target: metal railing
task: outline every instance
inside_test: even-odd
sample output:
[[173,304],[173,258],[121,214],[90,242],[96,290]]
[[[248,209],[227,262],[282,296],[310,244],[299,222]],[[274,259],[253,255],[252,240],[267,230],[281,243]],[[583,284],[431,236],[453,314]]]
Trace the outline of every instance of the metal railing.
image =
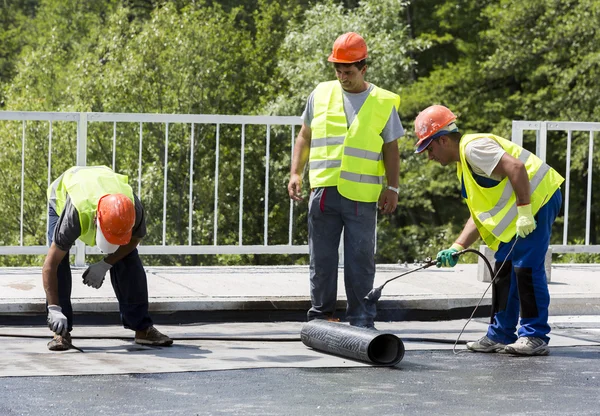
[[[0,165],[0,179],[12,187],[19,213],[7,213],[19,223],[12,239],[5,237],[0,242],[0,255],[46,255],[47,245],[40,244],[40,232],[25,231],[25,221],[48,215],[44,189],[65,169],[73,165],[107,164],[122,174],[125,169],[132,179],[130,183],[145,205],[144,193],[148,199],[162,198],[160,212],[153,212],[153,218],[159,218],[154,226],[154,238],[146,239],[139,249],[141,254],[162,255],[229,254],[305,254],[309,252],[306,241],[299,241],[294,234],[298,227],[294,203],[287,198],[287,193],[279,198],[279,206],[290,203],[287,214],[287,241],[270,242],[271,218],[271,193],[285,185],[280,181],[274,188],[271,177],[287,178],[297,126],[303,122],[298,117],[157,114],[18,112],[0,112],[0,139],[5,149],[5,158]],[[548,140],[549,131],[566,134],[565,169],[560,173],[565,175],[563,233],[562,244],[550,246],[557,253],[600,253],[600,245],[590,243],[593,173],[594,133],[600,130],[600,123],[513,121],[512,141],[522,146],[529,133],[535,133],[535,153],[545,161],[548,148],[561,143]],[[587,134],[587,181],[584,244],[569,242],[569,221],[572,151],[573,134]],[[262,217],[261,241],[245,242],[244,226],[250,215],[254,219]],[[86,254],[99,254],[97,247],[88,247],[79,242],[70,252],[75,255],[76,265],[84,265]],[[186,241],[173,241],[170,225],[176,221],[187,227]],[[186,192],[180,189],[178,201],[173,202],[173,191],[168,187],[174,174],[180,175],[176,182],[188,184]],[[226,183],[232,183],[231,175],[239,175],[237,193],[220,188],[225,170],[229,176]],[[237,238],[223,240],[220,227],[237,221]],[[213,229],[200,240],[194,223],[200,220]],[[260,202],[263,207],[248,206],[249,195],[245,194],[245,186],[250,187],[255,201],[261,187]],[[257,143],[264,142],[261,166],[256,166]],[[253,166],[246,166],[246,154],[250,151],[254,152]],[[194,190],[200,180],[205,181],[203,193]],[[179,148],[179,159],[173,162],[172,148]],[[198,173],[197,168],[208,160],[212,164]],[[206,211],[200,213],[196,204],[202,200]],[[183,158],[181,148],[188,146],[190,151]],[[160,182],[156,181],[158,168],[163,170]],[[229,208],[237,202],[237,216]],[[126,160],[119,159],[124,152],[130,155]],[[33,186],[38,188],[35,194],[28,193]],[[239,154],[233,155],[232,148],[237,147]],[[263,176],[262,183],[258,183],[257,176]],[[175,207],[181,212],[172,215]],[[264,135],[256,131],[264,128]],[[135,148],[137,159],[132,159]],[[43,193],[45,202],[39,201]],[[174,167],[181,168],[173,174]],[[187,206],[183,214],[183,203]]]
[[[21,148],[20,173],[20,232],[17,244],[0,246],[0,254],[46,254],[47,245],[26,245],[23,231],[27,166],[32,163],[26,156],[26,146],[28,138],[28,123],[35,121],[48,124],[47,186],[63,172],[53,172],[53,128],[56,122],[74,123],[77,135],[74,165],[87,166],[92,153],[106,155],[107,150],[97,137],[106,138],[107,126],[112,127],[111,152],[112,168],[121,173],[121,169],[116,169],[120,143],[125,143],[131,153],[134,146],[131,126],[135,126],[138,152],[137,167],[133,168],[134,160],[128,159],[122,167],[130,172],[137,170],[137,184],[130,180],[132,186],[144,204],[144,168],[158,169],[158,163],[146,162],[143,156],[147,134],[143,127],[151,125],[154,139],[158,130],[164,130],[164,140],[155,147],[163,152],[155,151],[151,155],[162,162],[162,233],[159,244],[142,244],[139,248],[140,254],[190,255],[195,254],[304,254],[309,252],[307,242],[294,242],[295,219],[293,202],[289,200],[288,235],[287,242],[274,244],[269,241],[270,196],[271,190],[272,164],[279,163],[279,175],[284,168],[287,176],[295,138],[295,127],[302,123],[301,117],[156,114],[12,112],[0,112],[0,120],[20,123]],[[233,164],[239,166],[238,209],[237,215],[238,229],[237,244],[219,242],[219,217],[221,208],[220,175],[231,162],[231,148],[222,146],[223,128],[229,128],[227,136],[231,139],[232,133],[237,134],[239,157]],[[168,243],[167,215],[172,207],[180,203],[169,200],[169,174],[173,167],[181,167],[180,160],[170,162],[170,131],[178,129],[177,141],[172,147],[182,148],[189,145],[189,154],[184,158],[189,167],[179,182],[190,182],[185,196],[181,191],[181,198],[187,198],[187,244]],[[257,244],[244,244],[244,220],[248,218],[244,205],[246,198],[244,191],[246,176],[245,155],[250,147],[254,148],[259,140],[264,140],[263,166],[259,169],[253,166],[255,176],[264,175],[262,199],[263,205],[261,214],[263,223],[262,241]],[[207,195],[196,195],[194,189],[194,177],[198,162],[211,157],[214,168],[211,175],[203,174],[203,178],[212,183],[212,241],[207,244],[194,243],[195,200],[206,200]],[[76,265],[84,265],[86,254],[100,254],[96,247],[87,247],[79,241],[70,253],[75,254]],[[195,154],[198,140],[196,131],[202,127],[207,127],[203,133],[203,154]],[[38,147],[44,145],[41,130],[38,125],[36,129]],[[97,125],[101,125],[102,134],[88,134],[88,130],[95,129]],[[265,128],[265,135],[258,140],[257,128]],[[129,134],[118,135],[119,127],[124,125]],[[255,179],[246,185],[253,187],[253,195],[258,185]],[[38,172],[41,155],[35,154],[36,162]],[[155,184],[148,190],[158,197]],[[102,152],[90,149],[92,145],[99,145]],[[271,150],[276,141],[278,151],[273,154]],[[249,129],[253,129],[249,143],[247,139]],[[214,135],[206,136],[209,129],[214,130]],[[181,132],[185,129],[190,129],[186,137]],[[274,140],[273,129],[279,129]],[[252,206],[253,215],[256,219],[256,209]],[[226,152],[227,160],[223,159],[222,152]],[[208,141],[213,141],[212,146],[208,146]],[[62,166],[69,167],[63,160]]]
[[[561,139],[566,135],[565,161],[564,172],[556,166],[552,166],[566,178],[563,188],[564,207],[562,244],[556,244],[549,246],[554,253],[600,253],[600,244],[590,244],[592,204],[594,141],[596,132],[600,131],[600,123],[584,122],[536,121],[513,121],[512,128],[512,141],[519,145],[523,146],[524,140],[524,133],[535,132],[535,154],[546,162],[549,146],[562,145]],[[582,166],[584,174],[587,178],[585,201],[585,223],[583,244],[569,244],[569,227],[572,177],[571,179],[572,167],[574,134],[578,134],[580,143],[576,150],[583,155],[587,154],[587,168]],[[557,132],[556,140],[549,140],[548,135]],[[587,149],[585,144],[587,135]]]

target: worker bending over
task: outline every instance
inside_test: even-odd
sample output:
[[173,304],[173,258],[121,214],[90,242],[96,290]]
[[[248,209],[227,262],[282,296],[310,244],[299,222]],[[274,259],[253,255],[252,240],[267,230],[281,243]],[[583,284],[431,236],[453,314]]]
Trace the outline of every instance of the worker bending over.
[[[434,105],[422,111],[415,120],[415,132],[418,138],[416,154],[427,151],[430,160],[438,161],[443,167],[455,161],[462,194],[470,212],[470,217],[459,236],[450,248],[440,251],[437,256],[438,266],[455,266],[459,258],[453,254],[470,246],[480,236],[489,247],[495,250],[495,279],[492,286],[492,321],[485,336],[475,342],[467,342],[467,349],[478,352],[506,352],[518,355],[547,355],[549,338],[548,309],[550,299],[545,270],[545,257],[550,241],[551,229],[562,203],[561,185],[564,180],[556,171],[533,154],[512,142],[492,134],[461,134],[455,123],[456,117],[446,106]],[[518,332],[516,327],[520,316],[521,320]]]
[[72,279],[68,252],[78,238],[87,245],[96,246],[107,256],[100,261],[89,266],[83,275],[83,283],[97,289],[103,284],[106,272],[110,270],[111,282],[118,300],[121,319],[124,327],[135,331],[135,343],[159,346],[170,346],[173,341],[155,328],[148,311],[148,295],[146,274],[137,251],[137,246],[146,233],[144,208],[127,183],[127,177],[116,173],[106,166],[77,167],[69,169],[51,184],[48,190],[49,208],[48,238],[51,245],[43,266],[43,282],[46,295],[49,327],[56,335],[47,345],[52,352],[70,349],[73,324],[73,312],[71,302]]

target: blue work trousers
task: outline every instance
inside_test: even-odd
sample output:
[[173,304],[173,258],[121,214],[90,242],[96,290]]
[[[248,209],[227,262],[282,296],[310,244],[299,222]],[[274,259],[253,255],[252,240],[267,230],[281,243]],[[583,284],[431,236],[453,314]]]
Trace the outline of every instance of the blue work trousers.
[[[552,226],[563,202],[561,191],[557,190],[546,204],[540,209],[535,217],[537,226],[533,232],[524,238],[515,238],[507,243],[501,243],[495,255],[497,272],[505,260],[505,264],[497,275],[493,288],[492,304],[493,312],[492,321],[488,329],[487,336],[493,341],[505,344],[514,343],[518,337],[538,337],[548,343],[550,328],[548,321],[548,310],[550,299],[545,268],[545,257],[549,246]],[[518,332],[516,326],[521,316]]]
[[[149,315],[148,304],[147,277],[137,250],[137,248],[117,262],[110,270],[111,283],[118,300],[121,320],[125,328],[136,330],[143,330],[153,325],[153,321]],[[57,271],[59,303],[63,313],[68,319],[68,332],[73,329],[73,311],[71,301],[72,279],[68,253],[60,263]],[[55,227],[59,217],[51,206],[49,212],[49,218],[48,241],[52,244]]]
[[344,278],[347,300],[346,319],[354,326],[372,326],[376,313],[376,304],[365,302],[363,298],[372,290],[375,273],[375,247],[376,203],[369,203],[353,201],[341,196],[336,187],[314,188],[309,200],[308,219],[310,266],[310,290],[312,306],[307,314],[308,320],[330,318],[335,311],[336,307],[339,255],[338,251],[342,230],[344,231]]

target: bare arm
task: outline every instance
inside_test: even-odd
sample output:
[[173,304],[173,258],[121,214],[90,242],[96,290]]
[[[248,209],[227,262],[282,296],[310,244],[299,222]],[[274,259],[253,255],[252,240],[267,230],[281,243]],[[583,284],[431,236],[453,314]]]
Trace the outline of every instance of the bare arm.
[[472,218],[470,217],[464,227],[459,236],[456,240],[456,242],[465,248],[467,248],[473,244],[480,236],[476,226]]
[[290,179],[288,185],[288,191],[290,198],[296,201],[301,201],[302,175],[304,169],[309,158],[312,133],[311,128],[305,124],[303,124],[297,137],[294,148],[294,154],[290,171]]
[[492,173],[508,177],[508,178],[511,183],[517,198],[517,205],[525,205],[530,204],[530,198],[531,194],[530,189],[530,184],[527,172],[524,163],[508,154],[505,153]]
[[[397,140],[393,141],[388,143],[384,143],[382,147],[383,158],[386,174],[387,184],[397,189],[399,185],[399,170],[400,160]],[[395,192],[386,188],[381,194],[378,203],[379,207],[383,214],[388,214],[394,212],[396,209],[398,201],[398,194]]]
[[46,299],[49,305],[59,305],[58,288],[58,281],[57,272],[59,264],[68,253],[62,250],[54,243],[52,243],[43,265],[42,272],[43,284],[46,295]]
[[382,147],[383,159],[385,167],[386,173],[387,184],[392,187],[397,188],[399,183],[399,179],[400,159],[397,140],[388,143],[384,143]]

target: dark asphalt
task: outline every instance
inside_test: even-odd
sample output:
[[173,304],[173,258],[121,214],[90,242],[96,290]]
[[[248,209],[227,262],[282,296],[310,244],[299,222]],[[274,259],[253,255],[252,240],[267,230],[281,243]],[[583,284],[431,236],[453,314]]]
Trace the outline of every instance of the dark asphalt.
[[499,354],[453,353],[447,350],[429,351],[407,351],[403,360],[394,368],[317,369],[263,369],[162,374],[61,377],[22,377],[0,378],[0,415],[187,415],[345,415],[490,415],[509,414],[600,415],[600,347],[555,347],[548,357],[517,357]]

